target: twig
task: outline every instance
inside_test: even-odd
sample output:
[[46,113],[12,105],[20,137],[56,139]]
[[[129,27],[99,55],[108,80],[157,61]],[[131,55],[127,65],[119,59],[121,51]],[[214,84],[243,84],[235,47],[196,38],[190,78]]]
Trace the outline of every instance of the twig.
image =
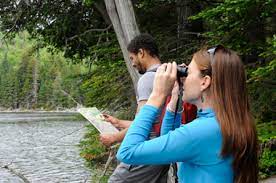
[[[91,68],[94,62],[97,61],[97,56],[98,58],[97,53],[98,52],[95,52],[92,59],[90,58],[91,63],[90,61],[89,66],[89,74],[91,72]],[[104,33],[100,34],[100,35],[97,42],[96,47],[98,47],[101,41],[103,34]]]
[[3,35],[2,40],[5,40],[5,38],[15,27],[17,23],[17,22],[22,14],[22,10],[19,14],[18,12],[18,16],[17,16],[13,25],[7,32]]
[[83,183],[86,183],[88,181],[89,177],[90,176],[87,176],[84,181]]
[[91,29],[87,30],[84,32],[78,35],[76,35],[66,39],[66,43],[68,41],[70,41],[74,39],[82,36],[90,32],[102,32],[107,30],[111,28],[112,26],[112,24],[109,25],[109,26],[103,29]]
[[100,183],[100,181],[103,177],[105,174],[108,168],[115,156],[116,147],[119,145],[117,144],[118,145],[111,146],[108,159],[107,160],[105,165],[104,170],[99,178],[98,183]]
[[74,102],[78,105],[76,106],[83,106],[77,102],[71,95],[61,88],[60,89],[60,90],[64,95],[68,97]]
[[22,174],[9,167],[12,163],[11,161],[9,164],[2,166],[0,167],[3,168],[4,168],[8,170],[14,174],[15,175],[22,179],[24,182],[25,183],[30,183],[30,181]]

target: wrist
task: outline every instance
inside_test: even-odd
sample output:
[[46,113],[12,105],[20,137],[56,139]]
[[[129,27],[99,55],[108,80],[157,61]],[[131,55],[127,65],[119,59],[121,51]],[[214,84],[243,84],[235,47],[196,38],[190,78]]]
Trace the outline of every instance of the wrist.
[[116,118],[114,120],[114,124],[118,124],[120,127],[121,122],[122,121]]
[[123,122],[121,119],[120,123],[121,121],[121,128],[126,129],[124,128],[129,128],[130,125],[132,121],[123,120]]
[[176,109],[176,106],[169,103],[166,108],[167,110],[174,113]]
[[153,92],[150,96],[146,104],[154,106],[158,108],[160,108],[163,104],[166,98],[166,96],[162,94],[157,94]]
[[118,136],[115,132],[115,134],[112,134],[112,144],[119,142],[118,141]]
[[178,111],[176,112],[178,113],[182,113],[183,111],[182,103],[182,99],[178,99],[180,98],[177,96],[172,96],[170,101],[167,105],[167,109],[172,112]]
[[170,102],[166,105],[171,107],[169,108],[175,110],[178,99],[178,96],[171,96]]
[[177,111],[176,110],[176,109],[174,106],[172,109],[172,107],[168,105],[166,108],[166,110],[172,113],[175,113],[175,110],[177,113],[181,113],[180,114],[184,111],[183,108],[179,108]]
[[172,96],[171,97],[170,102],[173,103],[177,103],[178,98],[179,97],[174,95]]

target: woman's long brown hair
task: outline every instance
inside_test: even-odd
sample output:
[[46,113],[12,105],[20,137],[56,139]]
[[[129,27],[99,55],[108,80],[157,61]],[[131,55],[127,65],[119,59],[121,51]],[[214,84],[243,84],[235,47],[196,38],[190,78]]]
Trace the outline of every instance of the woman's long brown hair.
[[244,66],[240,58],[235,52],[225,48],[216,51],[214,58],[214,63],[210,63],[210,56],[206,49],[201,50],[194,54],[194,60],[197,64],[203,75],[210,75],[212,79],[211,85],[209,89],[209,92],[213,100],[213,107],[220,125],[223,137],[223,146],[221,152],[222,157],[233,156],[233,161],[232,165],[234,173],[234,183],[258,183],[258,158],[257,154],[258,148],[256,130],[253,118],[250,111],[246,87],[246,79]]

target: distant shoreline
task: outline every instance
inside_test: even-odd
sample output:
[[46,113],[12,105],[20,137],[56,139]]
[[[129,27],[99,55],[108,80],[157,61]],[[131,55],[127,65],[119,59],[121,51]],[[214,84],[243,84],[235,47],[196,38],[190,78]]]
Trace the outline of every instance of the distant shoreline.
[[1,109],[0,107],[0,113],[80,113],[77,110],[77,108],[68,109],[58,110],[51,110],[35,109],[15,109],[11,110],[7,109]]

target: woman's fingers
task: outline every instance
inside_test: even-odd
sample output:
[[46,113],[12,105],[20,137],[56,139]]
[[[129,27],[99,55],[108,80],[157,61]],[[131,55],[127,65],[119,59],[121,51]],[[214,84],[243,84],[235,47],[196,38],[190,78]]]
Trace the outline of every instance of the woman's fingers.
[[177,66],[176,62],[173,62],[172,65],[171,74],[173,78],[174,76],[176,80],[177,72]]
[[160,66],[158,68],[156,72],[156,74],[159,74],[165,72],[167,65],[167,63],[165,63]]
[[187,67],[188,66],[184,63],[180,64],[179,66],[183,67]]
[[174,61],[173,63],[165,63],[163,64],[158,68],[156,73],[160,74],[161,73],[166,73],[168,75],[175,75],[176,77],[177,69],[177,65]]
[[168,63],[166,69],[166,74],[170,75],[172,70],[172,64],[170,63]]
[[175,81],[176,81],[177,67],[176,63],[175,62],[173,63],[166,63],[161,65],[157,70],[154,81],[154,92],[159,95],[161,94],[166,95],[170,94],[173,88]]
[[157,70],[155,78],[156,77],[161,78],[165,80],[169,80],[174,82],[175,79],[176,81],[177,71],[177,65],[174,61],[173,63],[166,63],[161,65]]
[[175,96],[173,95],[178,96],[179,90],[179,85],[177,81],[175,81],[171,95],[173,96]]

